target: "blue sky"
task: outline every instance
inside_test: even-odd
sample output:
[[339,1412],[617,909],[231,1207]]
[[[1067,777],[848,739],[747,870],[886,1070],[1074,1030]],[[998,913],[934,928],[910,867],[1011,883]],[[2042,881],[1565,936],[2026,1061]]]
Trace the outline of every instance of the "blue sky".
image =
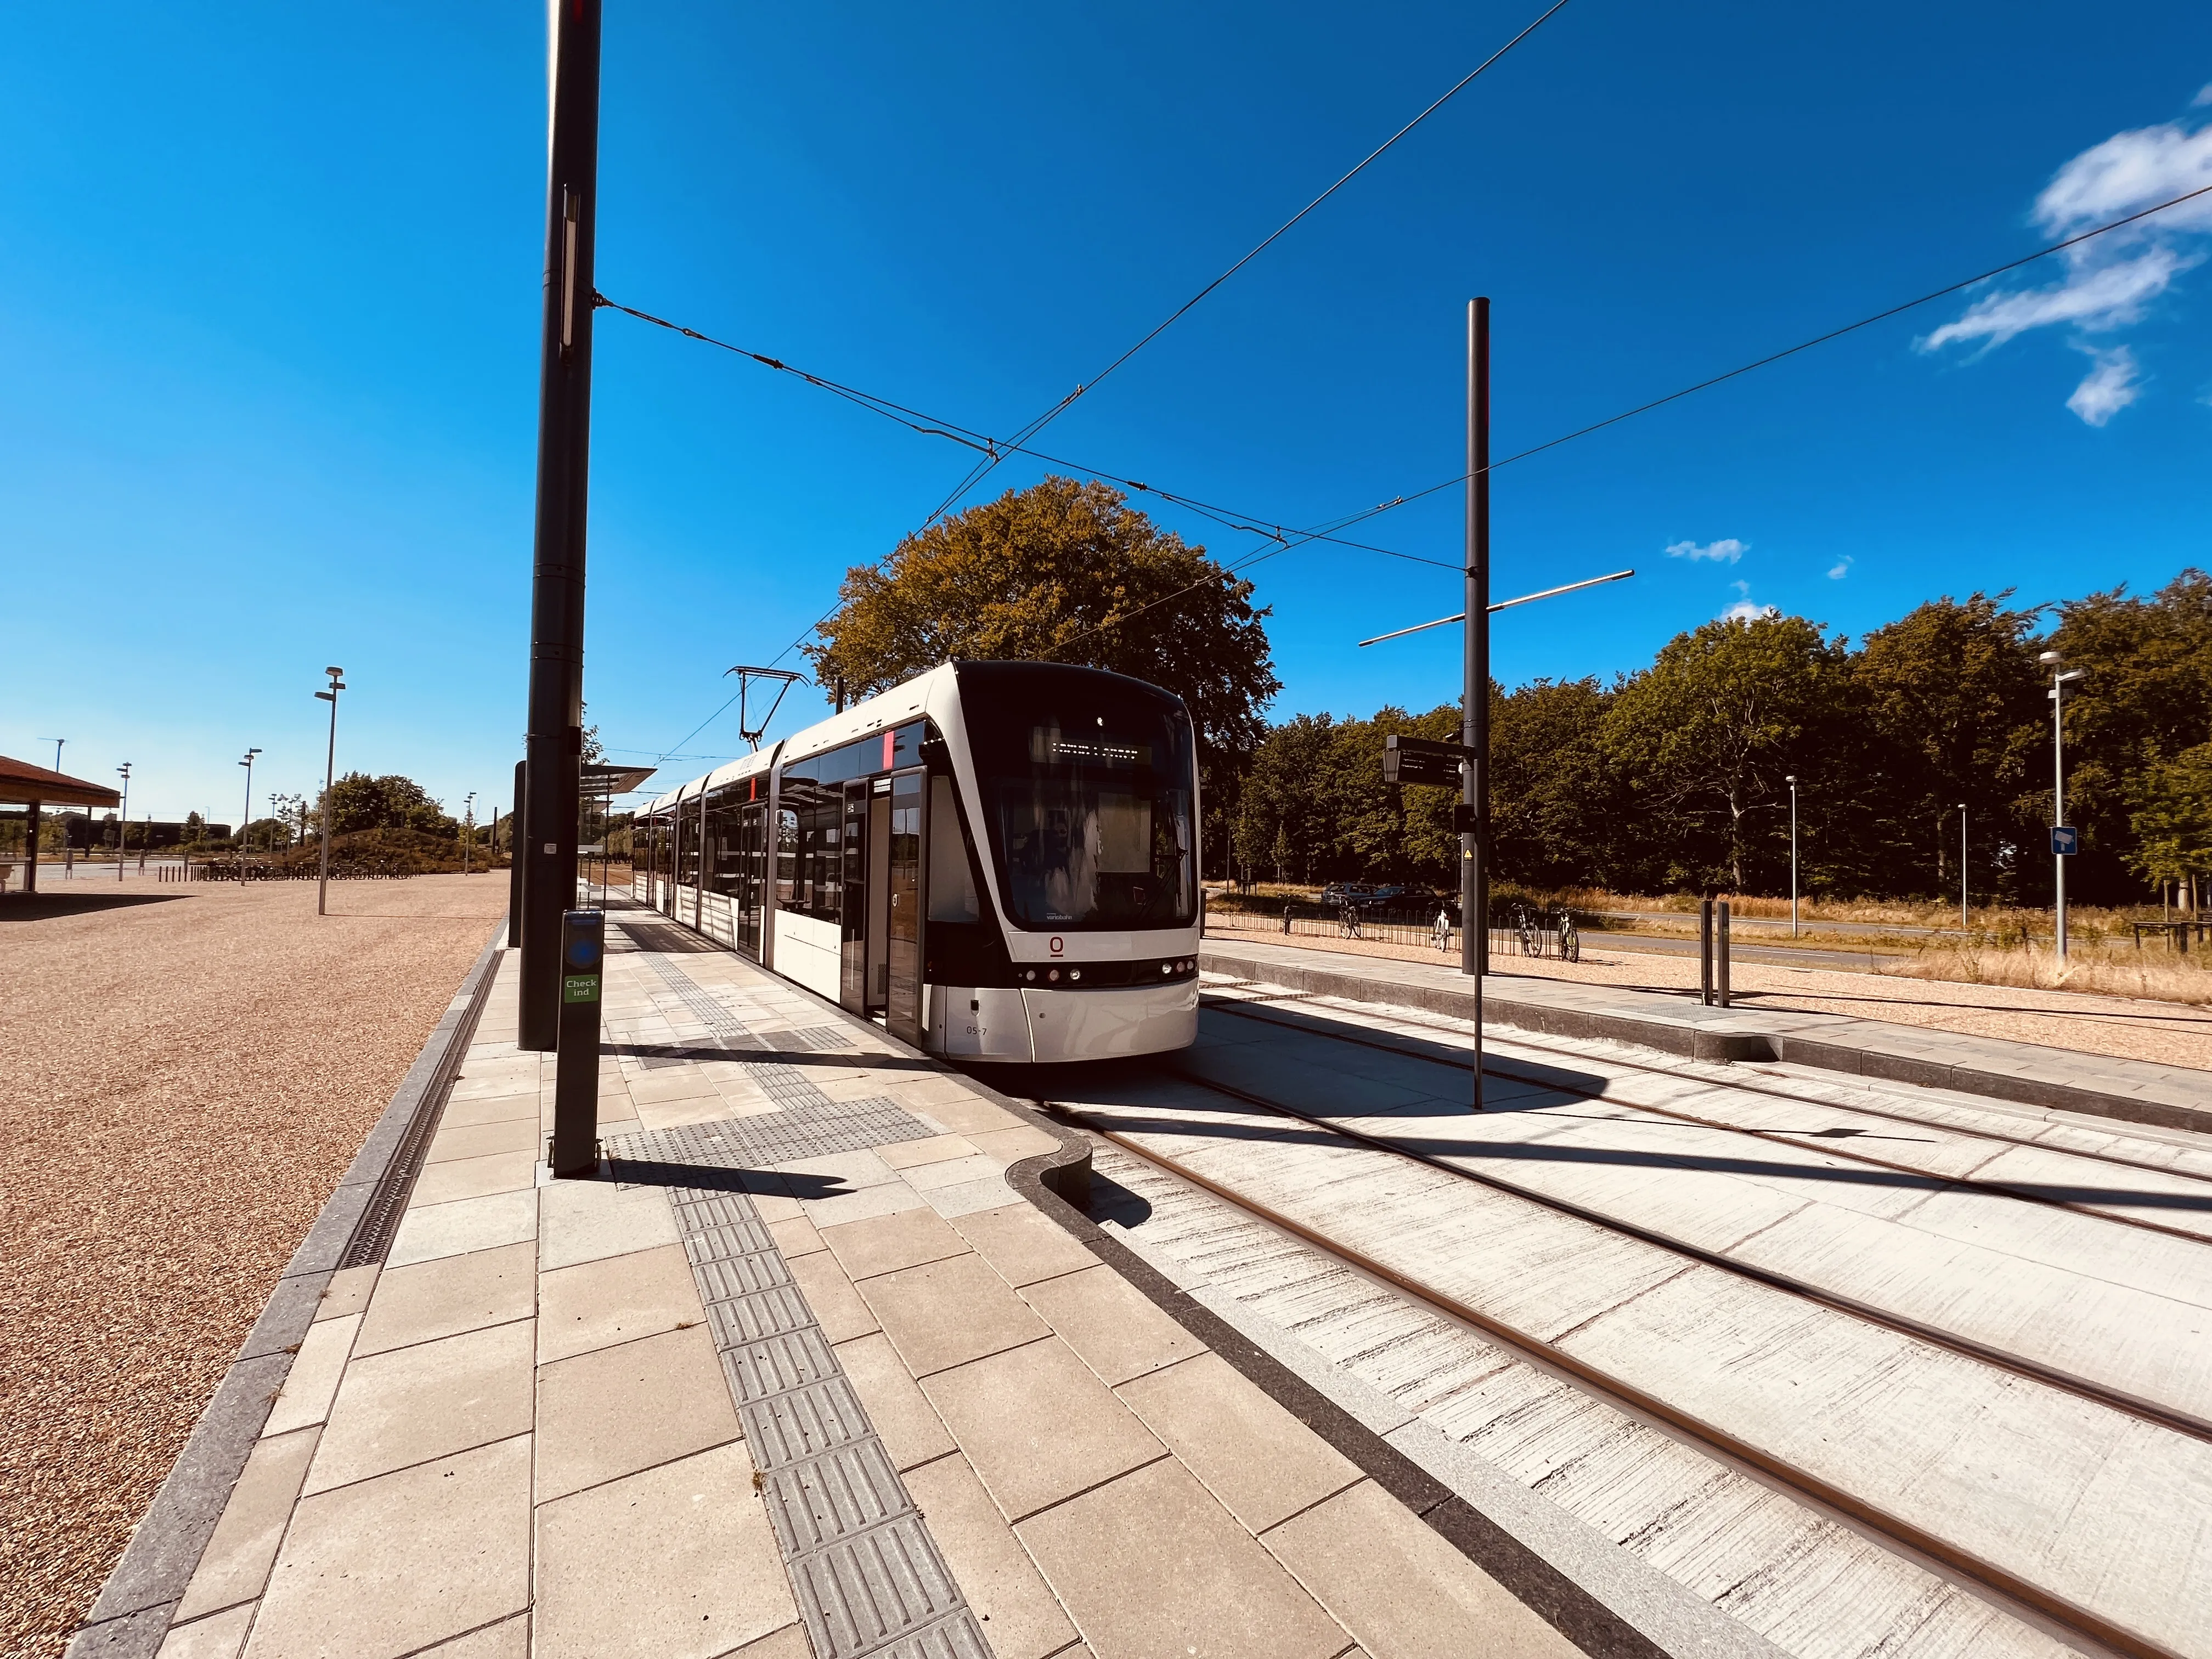
[[[319,780],[323,665],[348,669],[340,765],[410,772],[447,801],[505,789],[524,725],[544,142],[543,12],[535,7],[175,7],[14,8],[0,104],[11,187],[0,248],[0,523],[9,622],[0,654],[0,750],[98,777],[134,763],[133,811],[236,816],[245,747],[264,749],[257,791]],[[1502,455],[2021,253],[2172,179],[2212,179],[2211,10],[2188,4],[1649,8],[1577,1],[1060,420],[1042,447],[1291,526],[1333,518],[1458,472],[1465,299],[1494,299],[1496,444]],[[606,38],[599,280],[609,295],[981,429],[1008,432],[1097,370],[1531,18],[1540,6],[710,7],[614,3]],[[1935,594],[2011,586],[2033,603],[2212,562],[2211,210],[1941,303],[1496,475],[1496,589],[1501,597],[1633,564],[1637,580],[1507,614],[1494,633],[1501,678],[1614,674],[1733,604],[1777,605],[1855,635]],[[776,657],[829,606],[844,567],[882,555],[949,489],[968,458],[752,365],[602,313],[598,333],[586,696],[620,757],[731,753],[721,670]],[[1285,687],[1276,713],[1433,705],[1456,688],[1452,633],[1357,652],[1358,638],[1458,608],[1450,571],[1309,547],[1256,568]],[[1449,492],[1368,523],[1359,538],[1426,557],[1456,557],[1461,507]],[[1226,555],[1252,542],[1170,510],[1163,521]]]

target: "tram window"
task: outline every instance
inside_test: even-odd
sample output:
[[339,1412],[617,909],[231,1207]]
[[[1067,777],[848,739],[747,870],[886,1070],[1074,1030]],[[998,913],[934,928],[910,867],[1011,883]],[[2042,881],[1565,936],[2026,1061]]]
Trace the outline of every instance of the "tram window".
[[1079,696],[1038,681],[1033,693],[1018,665],[963,665],[963,703],[984,797],[986,823],[1009,921],[1031,930],[1187,927],[1197,912],[1192,816],[1194,768],[1189,724],[1182,710],[1163,699],[1125,694],[1109,684]]
[[953,779],[940,775],[932,779],[929,849],[928,917],[933,922],[974,922],[980,919],[980,905],[973,877],[969,842],[958,814]]
[[787,808],[777,812],[776,885],[777,905],[781,908],[796,908],[799,879],[799,815]]

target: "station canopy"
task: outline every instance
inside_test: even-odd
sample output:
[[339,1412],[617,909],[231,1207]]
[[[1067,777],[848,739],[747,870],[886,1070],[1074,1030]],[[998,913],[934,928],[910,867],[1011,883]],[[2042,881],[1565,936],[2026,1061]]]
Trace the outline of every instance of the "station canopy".
[[122,800],[118,790],[11,757],[0,757],[0,802],[116,809]]
[[640,788],[656,769],[652,767],[631,767],[592,763],[582,765],[580,779],[581,793],[587,797],[608,799],[631,793]]

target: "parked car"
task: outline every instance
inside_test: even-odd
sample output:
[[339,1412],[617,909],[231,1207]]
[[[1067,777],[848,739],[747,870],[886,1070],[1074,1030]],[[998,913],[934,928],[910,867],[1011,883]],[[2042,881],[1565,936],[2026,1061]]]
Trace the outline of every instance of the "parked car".
[[1366,883],[1330,883],[1322,890],[1319,901],[1322,906],[1332,908],[1340,908],[1348,905],[1363,907],[1368,904],[1377,890],[1374,884]]

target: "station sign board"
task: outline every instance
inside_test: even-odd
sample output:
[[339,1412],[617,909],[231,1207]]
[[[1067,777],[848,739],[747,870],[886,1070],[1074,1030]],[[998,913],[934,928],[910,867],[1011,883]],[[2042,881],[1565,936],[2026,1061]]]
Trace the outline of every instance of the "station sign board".
[[1471,757],[1473,751],[1459,744],[1393,735],[1384,738],[1383,773],[1386,782],[1444,787],[1457,790],[1462,787],[1463,763]]

